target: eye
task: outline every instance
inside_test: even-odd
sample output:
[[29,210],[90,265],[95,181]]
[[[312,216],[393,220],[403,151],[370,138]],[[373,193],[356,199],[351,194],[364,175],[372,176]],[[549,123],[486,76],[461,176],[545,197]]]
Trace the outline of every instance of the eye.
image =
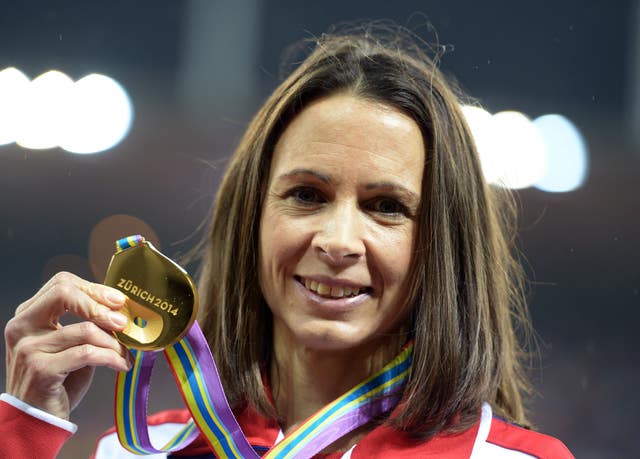
[[311,187],[296,187],[289,191],[288,196],[292,198],[299,203],[308,205],[311,204],[320,203],[325,201],[321,194],[315,189]]
[[386,216],[393,216],[408,215],[408,208],[402,203],[395,199],[386,197],[382,197],[371,202],[369,207],[375,212],[377,212]]

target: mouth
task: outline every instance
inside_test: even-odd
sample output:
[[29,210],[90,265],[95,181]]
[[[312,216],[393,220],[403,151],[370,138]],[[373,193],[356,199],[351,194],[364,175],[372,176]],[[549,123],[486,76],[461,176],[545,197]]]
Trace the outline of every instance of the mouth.
[[362,287],[342,285],[331,285],[314,280],[304,278],[296,275],[294,279],[308,290],[321,297],[333,299],[350,298],[355,297],[363,293],[371,293],[371,287]]

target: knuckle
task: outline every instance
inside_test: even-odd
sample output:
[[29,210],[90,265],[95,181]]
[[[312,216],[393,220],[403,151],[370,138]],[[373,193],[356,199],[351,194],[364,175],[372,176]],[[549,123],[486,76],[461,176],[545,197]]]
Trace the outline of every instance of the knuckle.
[[98,283],[87,281],[83,279],[80,280],[83,282],[84,287],[91,295],[95,296],[99,296],[102,294],[103,290],[107,288],[103,285]]
[[98,327],[92,322],[83,322],[79,324],[80,332],[81,337],[85,339],[85,340],[89,340],[96,335],[100,331]]
[[57,283],[51,288],[50,293],[55,301],[63,302],[67,302],[70,297],[71,297],[72,293],[72,286],[68,283]]
[[33,366],[35,361],[37,361],[37,352],[34,352],[34,349],[32,341],[29,337],[24,337],[23,339],[19,340],[13,348],[15,357],[16,360],[22,362],[27,366]]
[[51,366],[50,359],[40,356],[34,354],[26,363],[30,373],[34,378],[40,380],[44,379],[51,374]]
[[26,301],[21,303],[16,309],[14,313],[14,317],[17,316],[23,311],[28,308],[29,300]]
[[92,345],[88,344],[83,344],[79,346],[77,346],[77,352],[78,358],[82,360],[86,360],[90,358],[94,353],[94,349]]
[[89,308],[89,315],[92,320],[97,320],[104,319],[105,317],[105,313],[104,309],[101,305],[94,301],[90,301],[88,306]]
[[61,271],[57,273],[52,277],[53,284],[66,284],[72,282],[75,276],[72,274],[68,272],[64,271]]
[[5,342],[8,349],[15,346],[23,335],[22,329],[19,325],[19,321],[12,317],[7,323],[4,330]]
[[15,310],[14,313],[14,317],[20,316],[22,314],[31,308],[31,307],[38,299],[38,293],[30,298],[21,303]]

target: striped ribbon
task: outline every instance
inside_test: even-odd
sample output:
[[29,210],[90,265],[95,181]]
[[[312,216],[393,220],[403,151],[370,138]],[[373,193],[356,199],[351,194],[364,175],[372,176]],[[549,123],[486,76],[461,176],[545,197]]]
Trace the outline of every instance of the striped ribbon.
[[142,235],[133,235],[118,240],[116,243],[116,249],[118,253],[128,248],[133,247],[142,243],[146,241]]
[[409,343],[393,360],[378,372],[365,380],[320,410],[268,451],[264,457],[269,459],[300,458],[310,458],[349,432],[390,410],[397,404],[401,391],[410,373],[413,343]]
[[146,419],[146,412],[152,367],[159,352],[133,350],[135,361],[130,371],[118,373],[116,381],[116,399],[115,404],[117,433],[121,444],[129,451],[138,454],[151,454],[181,450],[190,443],[202,432],[216,455],[221,458],[254,458],[258,457],[244,436],[229,406],[221,384],[219,376],[205,338],[196,321],[183,339],[163,351],[168,362],[182,396],[192,416],[192,420],[162,448],[156,448],[150,443]]
[[[205,337],[196,321],[181,340],[163,351],[192,418],[169,442],[159,449],[152,445],[149,436],[146,411],[149,393],[152,368],[159,352],[132,350],[135,360],[130,371],[118,373],[116,381],[115,414],[117,434],[121,444],[130,452],[142,455],[177,451],[184,448],[196,438],[201,432],[218,458],[256,459],[260,457],[247,441],[226,399],[216,367]],[[312,457],[339,438],[391,409],[397,404],[403,387],[410,373],[413,344],[409,343],[389,364],[317,412],[261,457],[271,459],[299,459]],[[138,240],[135,236],[119,240],[117,244],[119,251],[138,244],[144,240]]]

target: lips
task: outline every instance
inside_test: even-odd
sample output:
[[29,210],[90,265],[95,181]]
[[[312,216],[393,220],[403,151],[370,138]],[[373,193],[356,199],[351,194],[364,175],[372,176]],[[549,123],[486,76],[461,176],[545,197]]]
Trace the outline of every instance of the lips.
[[320,296],[334,299],[354,297],[362,293],[365,293],[371,290],[370,287],[362,287],[354,284],[348,285],[344,283],[328,283],[299,276],[295,276],[296,281],[303,285],[306,289],[311,291]]

